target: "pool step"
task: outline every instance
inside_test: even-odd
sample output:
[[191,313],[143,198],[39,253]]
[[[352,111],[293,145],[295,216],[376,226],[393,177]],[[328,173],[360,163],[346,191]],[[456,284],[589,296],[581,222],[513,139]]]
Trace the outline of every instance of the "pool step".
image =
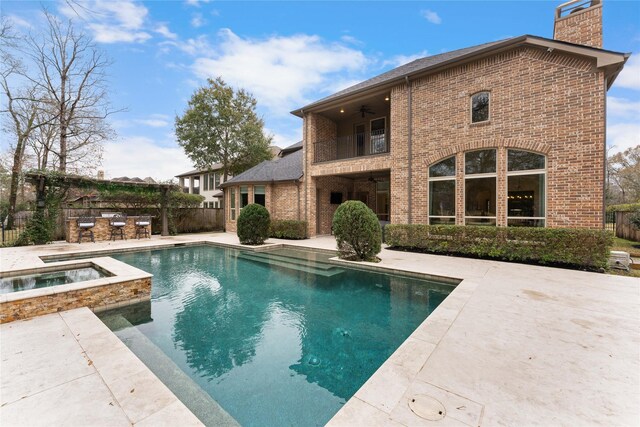
[[116,314],[105,316],[101,319],[118,337],[165,385],[207,426],[240,427],[236,420],[223,409],[220,405],[180,368],[158,347],[135,327],[122,315]]
[[299,258],[293,258],[282,256],[275,256],[256,252],[254,253],[243,252],[238,255],[239,258],[297,271],[313,274],[325,277],[333,277],[341,274],[345,271],[330,264],[322,263],[313,263],[313,266],[309,265],[309,261]]
[[253,257],[285,262],[324,270],[328,270],[337,268],[335,264],[331,264],[325,260],[318,260],[300,257],[292,256],[288,254],[269,252],[252,252],[247,254]]

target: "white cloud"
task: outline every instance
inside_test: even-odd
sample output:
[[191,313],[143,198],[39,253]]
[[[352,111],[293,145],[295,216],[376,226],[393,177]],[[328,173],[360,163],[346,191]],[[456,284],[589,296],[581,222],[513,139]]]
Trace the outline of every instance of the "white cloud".
[[422,10],[420,13],[427,21],[433,24],[440,24],[442,21],[439,15],[435,12],[427,9],[428,10]]
[[634,147],[640,144],[640,123],[619,123],[607,126],[607,144],[610,148],[609,155],[623,151],[628,148]]
[[400,66],[421,58],[428,56],[428,51],[424,50],[418,53],[410,55],[402,55],[402,54],[394,56],[387,60],[383,61],[383,66],[387,66],[392,65],[390,66],[396,67]]
[[181,148],[174,143],[167,146],[159,146],[150,138],[142,136],[123,137],[120,142],[111,142],[104,145],[103,166],[108,177],[128,176],[132,177],[136,176],[142,178],[149,176],[157,180],[165,180],[172,179],[175,175],[193,169],[192,164]]
[[201,13],[195,13],[192,18],[190,22],[192,27],[197,28],[203,26],[206,22],[203,17]]
[[119,42],[132,43],[138,43],[143,42],[151,38],[151,35],[143,31],[133,31],[121,28],[114,27],[108,24],[99,24],[96,23],[92,24],[88,24],[88,28],[93,31],[93,35],[96,42],[101,43],[115,43]]
[[632,55],[626,63],[624,68],[615,81],[613,86],[637,90],[640,90],[640,52]]
[[343,35],[342,37],[341,35],[341,40],[346,43],[348,43],[356,46],[360,46],[364,45],[364,42],[360,40],[353,36],[349,35]]
[[201,55],[209,55],[213,50],[206,36],[202,35],[195,38],[190,38],[186,40],[174,41],[165,41],[158,44],[162,47],[166,48],[170,46],[178,49],[192,56]]
[[166,120],[158,119],[136,119],[135,122],[143,125],[156,128],[169,126],[170,123]]
[[272,36],[265,39],[252,39],[239,37],[228,28],[219,32],[215,48],[210,48],[194,61],[191,69],[200,78],[222,76],[224,80],[236,87],[242,87],[253,93],[260,104],[266,106],[275,114],[281,115],[292,109],[305,103],[308,95],[331,92],[331,87],[336,79],[347,80],[354,74],[361,75],[369,61],[361,51],[336,43],[329,43],[314,35]]
[[[149,10],[141,3],[130,0],[94,0],[85,2],[61,2],[59,9],[62,14],[68,18],[73,19],[79,18],[92,31],[96,41],[102,43],[114,43],[118,42],[135,43],[141,43],[152,37],[146,30],[145,26]],[[166,34],[173,34],[165,26]],[[162,29],[156,31],[161,33]]]
[[185,3],[190,6],[199,7],[200,7],[201,4],[205,4],[210,2],[212,0],[186,0]]
[[170,31],[166,23],[161,23],[156,26],[155,32],[169,39],[177,39],[178,35]]
[[618,120],[618,119],[622,120],[631,119],[640,122],[640,101],[632,101],[624,98],[620,98],[612,96],[607,96],[607,113],[609,119]]
[[32,23],[16,15],[7,15],[6,17],[8,20],[13,26],[22,28],[27,29],[27,30],[32,28],[33,27]]

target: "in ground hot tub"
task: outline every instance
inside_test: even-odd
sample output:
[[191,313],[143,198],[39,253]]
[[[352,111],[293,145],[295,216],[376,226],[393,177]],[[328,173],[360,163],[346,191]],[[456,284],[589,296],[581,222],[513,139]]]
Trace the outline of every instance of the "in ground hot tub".
[[21,291],[48,287],[92,280],[111,276],[111,274],[94,266],[82,267],[59,271],[55,271],[25,275],[0,278],[0,294],[4,294]]

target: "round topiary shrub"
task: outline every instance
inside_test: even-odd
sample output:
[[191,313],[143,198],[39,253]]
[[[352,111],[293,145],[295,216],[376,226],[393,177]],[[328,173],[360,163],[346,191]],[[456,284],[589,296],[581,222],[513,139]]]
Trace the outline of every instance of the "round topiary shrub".
[[268,211],[264,206],[257,204],[249,204],[242,209],[237,222],[237,234],[241,243],[249,245],[261,245],[268,237],[270,221],[270,215]]
[[333,231],[337,241],[340,258],[359,261],[376,261],[376,255],[381,251],[381,244],[382,238],[381,231],[381,227],[377,217],[373,211],[362,202],[358,201],[346,201],[339,206],[336,211],[333,218]]

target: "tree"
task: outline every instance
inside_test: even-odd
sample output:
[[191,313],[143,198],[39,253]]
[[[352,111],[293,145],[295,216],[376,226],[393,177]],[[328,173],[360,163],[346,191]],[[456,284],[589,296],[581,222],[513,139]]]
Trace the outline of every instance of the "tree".
[[613,155],[608,158],[607,167],[607,195],[610,202],[614,204],[619,203],[631,203],[640,201],[640,145],[639,145]]
[[111,64],[84,33],[75,31],[71,20],[63,21],[45,11],[47,26],[43,34],[39,35],[29,34],[21,50],[34,65],[38,72],[33,75],[25,72],[24,77],[34,84],[35,88],[48,105],[50,115],[56,118],[56,129],[49,129],[49,135],[54,135],[58,140],[57,151],[50,144],[46,151],[55,153],[58,159],[57,168],[60,172],[66,173],[69,165],[88,158],[89,153],[94,158],[102,156],[101,143],[112,136],[113,132],[106,120],[108,116],[116,112],[110,108],[106,88],[106,69]]
[[193,94],[183,115],[175,119],[175,133],[179,143],[198,169],[205,169],[216,163],[221,163],[225,181],[230,173],[237,174],[263,161],[272,158],[269,148],[272,138],[264,134],[264,124],[256,112],[257,101],[251,94],[242,89],[235,91],[219,77],[214,80],[208,78],[208,85],[200,88]]

